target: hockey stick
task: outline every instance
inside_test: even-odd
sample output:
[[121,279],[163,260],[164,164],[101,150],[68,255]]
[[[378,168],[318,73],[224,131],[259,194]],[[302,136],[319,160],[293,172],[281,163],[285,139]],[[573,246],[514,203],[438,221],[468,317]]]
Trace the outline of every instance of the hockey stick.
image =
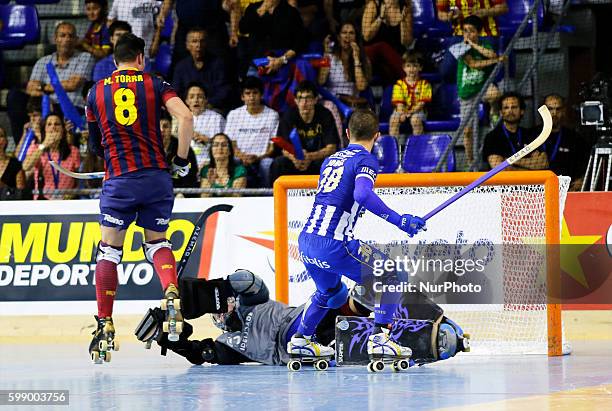
[[233,205],[223,204],[219,204],[211,207],[204,211],[197,220],[181,259],[177,265],[177,278],[181,277],[190,257],[194,250],[201,232],[205,231],[206,222],[209,217],[213,214],[220,211],[229,212],[233,209]]
[[472,183],[467,186],[430,212],[426,214],[422,219],[426,221],[447,207],[472,190],[511,165],[515,163],[535,150],[545,142],[551,133],[552,127],[552,119],[549,110],[544,104],[538,110],[543,120],[543,127],[542,131],[537,138],[513,155],[482,176]]
[[89,180],[96,179],[100,179],[104,178],[105,172],[95,172],[81,173],[73,172],[63,167],[54,161],[52,160],[50,163],[52,167],[63,174],[76,179]]

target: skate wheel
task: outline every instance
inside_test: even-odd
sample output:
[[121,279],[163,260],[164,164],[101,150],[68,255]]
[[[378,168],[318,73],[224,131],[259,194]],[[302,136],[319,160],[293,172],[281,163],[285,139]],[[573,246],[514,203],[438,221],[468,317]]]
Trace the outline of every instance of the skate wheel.
[[105,354],[104,361],[106,362],[110,362],[111,360],[111,352],[109,351],[108,350]]
[[177,322],[176,325],[176,333],[178,334],[182,333],[183,329],[183,322]]
[[97,351],[93,351],[89,354],[91,355],[91,359],[94,364],[99,364],[103,362],[100,359],[99,352]]
[[119,351],[119,349],[120,345],[118,341],[113,341],[113,351]]
[[295,372],[300,370],[301,368],[301,362],[297,360],[290,360],[287,365],[288,369]]
[[314,363],[314,368],[319,371],[324,371],[328,369],[329,365],[327,361],[325,360],[319,360]]
[[145,349],[147,349],[147,350],[151,348],[152,344],[152,341],[149,341],[145,342]]
[[396,373],[400,372],[402,370],[399,367],[397,360],[396,362],[395,360],[392,364],[392,371]]
[[107,351],[108,349],[108,342],[105,340],[100,340],[98,344],[99,351]]
[[166,299],[162,299],[160,302],[160,306],[161,310],[166,311],[167,309],[167,301]]
[[168,336],[168,340],[172,342],[175,342],[179,341],[179,335],[174,333],[170,333]]
[[385,366],[384,362],[380,360],[378,360],[373,362],[372,367],[375,373],[376,372],[380,372],[384,370]]
[[173,302],[174,307],[176,310],[180,310],[181,308],[181,300],[179,299],[174,299]]
[[373,362],[369,362],[367,366],[368,372],[375,373],[373,372],[377,372],[373,369]]
[[408,369],[409,369],[410,365],[409,361],[405,360],[399,360],[397,363],[397,365],[400,371],[404,371]]
[[169,331],[169,323],[166,321],[164,321],[162,325],[162,329],[164,333],[168,333]]

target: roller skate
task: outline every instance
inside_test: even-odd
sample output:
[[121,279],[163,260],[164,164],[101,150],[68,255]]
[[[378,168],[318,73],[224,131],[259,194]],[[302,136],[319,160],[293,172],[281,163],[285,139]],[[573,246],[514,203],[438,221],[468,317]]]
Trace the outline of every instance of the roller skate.
[[303,364],[312,364],[317,371],[323,371],[328,369],[331,361],[335,353],[334,349],[323,345],[312,339],[293,336],[288,344],[287,350],[292,359],[288,362],[287,366],[290,371],[299,371]]
[[89,347],[89,352],[93,363],[100,364],[111,361],[111,351],[119,351],[119,346],[118,342],[114,340],[115,336],[115,331],[112,318],[111,317],[99,318],[98,316],[94,316],[97,323],[97,329],[92,333],[94,336]]
[[414,364],[410,359],[413,351],[408,347],[402,346],[395,341],[390,336],[390,330],[383,328],[380,333],[370,335],[368,340],[367,349],[370,360],[368,367],[368,372],[380,372],[384,370],[386,364],[391,364],[393,372],[398,372],[406,370]]
[[164,311],[165,319],[162,325],[162,329],[164,333],[168,333],[168,340],[172,342],[178,341],[183,328],[183,318],[181,312],[181,302],[179,298],[179,292],[177,288],[174,284],[170,283],[164,293],[164,297],[161,301],[161,310]]

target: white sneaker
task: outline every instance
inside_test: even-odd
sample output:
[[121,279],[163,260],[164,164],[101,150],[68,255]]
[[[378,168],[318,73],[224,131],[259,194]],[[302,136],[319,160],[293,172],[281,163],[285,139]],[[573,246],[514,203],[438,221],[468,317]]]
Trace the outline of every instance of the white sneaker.
[[382,329],[382,332],[375,334],[369,336],[367,348],[369,356],[384,357],[409,358],[412,354],[412,350],[408,347],[402,346],[390,338],[390,330],[386,329]]
[[325,346],[311,339],[300,337],[293,336],[288,344],[287,350],[289,354],[294,356],[311,357],[327,357],[332,356],[336,353],[333,348]]

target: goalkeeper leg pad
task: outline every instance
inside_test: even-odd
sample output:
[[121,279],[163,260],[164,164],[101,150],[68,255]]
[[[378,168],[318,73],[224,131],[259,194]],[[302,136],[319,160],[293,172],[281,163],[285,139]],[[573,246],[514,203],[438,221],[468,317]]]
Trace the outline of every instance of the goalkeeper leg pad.
[[181,294],[181,310],[184,318],[189,319],[197,318],[208,313],[226,313],[228,310],[227,297],[234,297],[234,292],[229,280],[217,279],[210,280],[194,278],[182,277],[179,280],[179,287]]

